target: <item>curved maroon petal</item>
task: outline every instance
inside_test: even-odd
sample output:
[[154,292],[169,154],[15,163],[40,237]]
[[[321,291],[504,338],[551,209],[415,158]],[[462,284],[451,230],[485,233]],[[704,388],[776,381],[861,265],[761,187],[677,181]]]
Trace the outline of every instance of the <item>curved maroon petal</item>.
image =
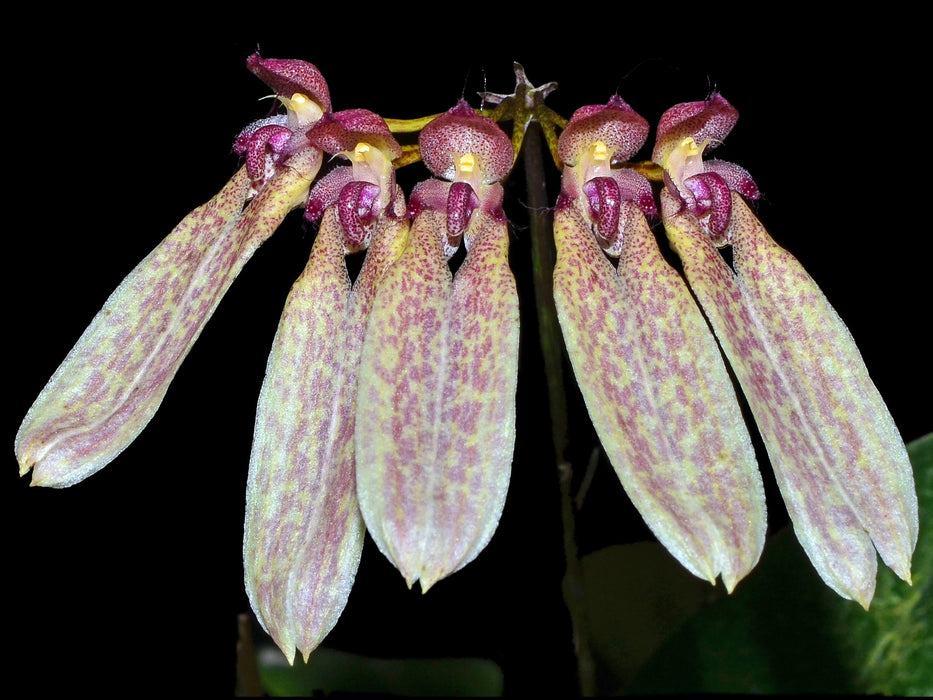
[[342,189],[338,198],[337,209],[340,222],[345,231],[347,247],[351,250],[355,250],[363,248],[367,245],[372,229],[371,225],[374,219],[373,207],[379,197],[380,191],[379,187],[370,183],[359,181],[352,181]]
[[305,219],[312,222],[319,220],[327,207],[337,202],[343,188],[353,180],[353,171],[351,166],[341,166],[335,168],[323,177],[317,180],[311,190],[306,204]]
[[729,243],[726,236],[731,214],[731,195],[729,187],[725,180],[715,173],[707,172],[685,179],[684,183],[690,190],[696,199],[696,203],[692,207],[688,207],[694,215],[698,217],[709,216],[707,226],[715,244],[721,246]]
[[749,199],[755,200],[760,197],[760,192],[756,184],[748,171],[742,167],[731,162],[713,159],[704,163],[706,171],[715,173],[724,179],[730,190],[735,191]]
[[446,180],[454,180],[457,172],[457,160],[462,154],[470,153],[479,160],[483,173],[483,182],[488,184],[500,180],[508,174],[513,164],[514,154],[510,138],[494,121],[477,113],[465,100],[461,99],[455,107],[431,121],[421,132],[419,138],[422,160],[433,174]]
[[583,190],[587,197],[589,202],[590,213],[595,221],[601,245],[611,247],[620,234],[619,227],[619,213],[621,198],[617,182],[612,177],[596,177],[584,184]]
[[650,182],[642,175],[634,170],[622,168],[612,171],[612,176],[618,185],[622,200],[630,200],[638,206],[646,216],[656,216],[658,212]]
[[409,208],[409,214],[412,219],[426,209],[430,209],[443,212],[447,206],[449,189],[452,183],[443,181],[435,178],[431,178],[416,184],[411,193]]
[[458,244],[461,236],[468,225],[472,213],[479,204],[479,199],[471,186],[465,182],[455,182],[450,185],[446,204],[448,241],[452,245]]
[[263,59],[258,52],[251,55],[247,60],[247,68],[280,96],[290,97],[297,92],[312,98],[326,111],[332,110],[328,86],[321,72],[311,63],[294,59]]
[[738,111],[718,93],[713,93],[708,100],[678,104],[666,111],[659,120],[655,147],[652,156],[653,161],[663,166],[669,153],[685,138],[692,137],[697,144],[706,144],[707,151],[718,145],[733,128],[738,119]]
[[648,122],[634,111],[620,96],[614,95],[606,105],[592,105],[580,108],[572,116],[561,136],[558,145],[558,155],[562,162],[572,166],[577,164],[582,153],[596,141],[601,141],[614,148],[613,162],[628,161],[643,145],[648,135],[649,127]]
[[281,153],[293,136],[293,132],[288,127],[277,124],[268,124],[254,131],[247,141],[245,153],[245,163],[251,179],[255,181],[265,177],[267,152]]
[[391,161],[402,155],[401,147],[391,133],[384,119],[376,113],[363,109],[350,109],[337,112],[327,112],[307,133],[310,142],[328,153],[335,154],[353,150],[359,142],[364,141],[390,155]]

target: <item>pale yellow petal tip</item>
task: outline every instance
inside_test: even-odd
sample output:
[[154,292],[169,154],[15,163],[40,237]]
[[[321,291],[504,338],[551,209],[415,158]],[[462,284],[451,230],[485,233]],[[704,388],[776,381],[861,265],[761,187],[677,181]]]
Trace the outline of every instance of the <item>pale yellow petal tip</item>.
[[46,472],[39,469],[33,469],[33,467],[29,467],[20,470],[20,476],[24,476],[32,468],[31,478],[29,486],[32,487],[40,487],[61,488],[62,485],[60,481],[50,480]]
[[279,647],[285,657],[287,662],[288,662],[289,666],[294,666],[294,662],[296,654],[296,648],[292,645],[279,645]]
[[869,591],[850,591],[851,595],[847,597],[857,603],[867,612],[869,610],[874,594],[874,585]]
[[15,452],[19,467],[19,476],[21,477],[26,475],[36,464],[36,460],[31,451],[21,453],[18,441],[15,447]]

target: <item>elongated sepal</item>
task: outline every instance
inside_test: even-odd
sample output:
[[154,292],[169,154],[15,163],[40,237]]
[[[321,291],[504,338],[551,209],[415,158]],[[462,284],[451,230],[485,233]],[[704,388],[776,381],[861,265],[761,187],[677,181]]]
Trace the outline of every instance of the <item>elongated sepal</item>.
[[378,280],[396,256],[407,222],[384,218],[377,229],[362,269],[352,289],[344,260],[344,234],[333,207],[326,212],[307,267],[290,292],[270,356],[258,406],[248,480],[244,551],[245,586],[257,617],[291,663],[297,648],[306,658],[333,627],[345,607],[359,563],[365,529],[357,501],[353,442],[358,366],[363,335]]
[[764,494],[752,446],[733,388],[714,338],[681,277],[665,262],[643,215],[637,214],[623,241],[617,270],[613,267],[598,245],[587,217],[577,207],[560,207],[555,216],[556,265],[554,275],[554,293],[558,317],[577,381],[603,446],[627,493],[659,540],[691,573],[713,582],[719,574],[729,591],[756,563],[763,547],[766,524]]
[[481,210],[474,213],[470,232],[476,239],[453,280],[442,248],[446,239],[446,213],[426,209],[415,219],[405,252],[380,283],[365,339],[360,367],[356,439],[358,491],[365,524],[378,547],[397,567],[410,587],[418,580],[423,591],[474,559],[489,541],[497,525],[507,492],[514,441],[519,321],[515,283],[508,266],[508,235],[506,226]]
[[874,592],[876,569],[874,543],[885,562],[903,579],[910,581],[910,561],[918,530],[917,502],[909,460],[895,424],[868,374],[850,333],[815,283],[792,256],[775,244],[738,194],[732,195],[735,274],[724,262],[695,218],[680,210],[679,203],[664,190],[662,207],[668,238],[681,259],[688,282],[703,308],[752,408],[799,540],[824,581],[841,595],[868,607]]
[[250,184],[246,169],[241,169],[215,198],[192,212],[142,261],[114,291],[30,408],[16,437],[15,448],[22,475],[33,468],[32,485],[67,487],[100,470],[126,448],[152,418],[180,365],[230,285],[258,246],[269,237],[290,210],[301,205],[321,161],[320,152],[306,151],[293,157],[243,212]]

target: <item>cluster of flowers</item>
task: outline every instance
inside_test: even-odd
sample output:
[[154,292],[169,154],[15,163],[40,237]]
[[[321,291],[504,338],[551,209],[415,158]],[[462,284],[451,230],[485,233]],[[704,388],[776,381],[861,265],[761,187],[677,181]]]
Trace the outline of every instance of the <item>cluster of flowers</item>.
[[[518,297],[508,262],[509,239],[501,185],[516,157],[512,141],[495,122],[462,101],[420,128],[417,153],[434,176],[405,196],[395,182],[395,167],[410,158],[381,117],[362,108],[333,112],[325,79],[311,63],[250,56],[247,66],[274,91],[285,112],[250,124],[235,140],[244,165],[214,198],[191,213],[117,288],[30,408],[15,440],[19,464],[37,486],[68,487],[101,469],[131,442],[156,412],[172,378],[224,293],[252,254],[294,208],[319,226],[308,264],[288,295],[260,392],[248,479],[244,550],[246,588],[255,614],[289,660],[316,649],[345,607],[367,531],[409,584],[427,588],[472,561],[488,543],[499,521],[509,481],[514,439],[519,326]],[[758,195],[752,177],[738,165],[704,158],[730,131],[739,115],[717,93],[704,101],[679,104],[661,116],[652,160],[661,176],[657,187],[627,162],[646,142],[649,125],[621,99],[578,109],[562,131],[555,151],[563,167],[562,190],[554,212],[554,298],[569,357],[601,441],[627,492],[657,537],[690,572],[731,589],[759,561],[766,527],[764,495],[754,451],[723,356],[730,365],[754,414],[799,539],[821,577],[837,592],[867,607],[873,595],[877,552],[901,578],[910,581],[910,561],[917,537],[917,503],[907,451],[844,325],[797,261],[774,243],[745,203]],[[663,259],[647,218],[661,216],[670,245],[683,262],[683,276]],[[366,261],[351,283],[344,256],[363,249]],[[454,276],[448,261],[463,243],[467,253]],[[716,248],[733,246],[731,268]]]

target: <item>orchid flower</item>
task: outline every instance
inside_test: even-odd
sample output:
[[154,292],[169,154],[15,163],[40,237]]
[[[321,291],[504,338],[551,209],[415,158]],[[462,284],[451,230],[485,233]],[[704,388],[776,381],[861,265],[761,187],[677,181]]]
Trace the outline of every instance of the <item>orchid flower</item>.
[[[739,113],[718,93],[706,100],[681,104],[667,111],[660,120],[653,160],[665,169],[660,208],[669,242],[681,259],[687,281],[705,313],[749,403],[762,436],[796,534],[820,576],[835,592],[868,608],[874,592],[877,565],[875,549],[899,577],[910,583],[910,561],[918,536],[918,507],[911,466],[897,427],[868,374],[852,336],[822,292],[796,259],[773,241],[742,197],[757,198],[757,188],[744,168],[722,161],[704,160],[705,153],[718,145],[735,124]],[[715,248],[732,245],[732,269]]]
[[[732,590],[760,560],[767,524],[763,484],[732,374],[754,414],[798,537],[820,576],[839,594],[869,607],[875,586],[876,553],[908,583],[918,528],[917,498],[906,450],[844,324],[797,261],[772,240],[744,200],[759,196],[751,175],[738,165],[704,158],[732,129],[738,112],[720,96],[676,106],[661,117],[653,156],[656,188],[630,160],[647,140],[649,124],[619,97],[577,110],[569,122],[542,105],[554,82],[534,89],[517,63],[514,95],[488,94],[493,120],[461,100],[445,113],[402,123],[360,108],[333,112],[327,83],[316,67],[301,60],[265,59],[254,53],[246,66],[273,90],[276,112],[245,127],[232,145],[243,164],[216,196],[190,213],[117,287],[29,409],[15,438],[20,474],[32,471],[32,485],[67,488],[110,463],[149,423],[185,357],[242,267],[291,211],[300,209],[317,232],[308,262],[285,301],[258,400],[247,483],[243,552],[245,590],[257,619],[291,664],[299,651],[307,661],[346,608],[367,533],[408,584],[426,591],[479,556],[497,529],[509,486],[516,428],[520,303],[511,269],[503,187],[530,121],[538,120],[563,175],[554,218],[553,298],[569,357],[596,431],[622,485],[658,540],[694,575]],[[396,168],[420,158],[433,176],[405,195],[396,182]],[[684,273],[667,263],[649,223],[659,216]],[[401,145],[392,134],[419,131],[418,145]],[[348,255],[366,256],[354,279],[347,270]],[[716,249],[732,245],[731,268]],[[513,121],[511,139],[495,121]]]
[[[620,98],[615,96],[606,104],[577,109],[558,141],[558,154],[564,165],[561,194],[555,211],[554,231],[557,255],[554,277],[554,298],[569,357],[595,429],[628,495],[662,544],[693,574],[713,582],[720,573],[728,591],[755,565],[763,548],[766,525],[764,495],[752,445],[731,382],[714,339],[683,280],[663,258],[645,217],[656,213],[651,187],[645,177],[623,165],[646,140],[649,125]],[[619,258],[616,268],[608,256]]]
[[[419,140],[423,162],[438,177],[417,185],[410,198],[414,221],[400,257],[379,282],[360,360],[356,443],[359,501],[368,531],[384,555],[398,568],[410,588],[418,580],[423,591],[473,560],[487,544],[497,526],[507,492],[514,443],[519,324],[517,292],[508,263],[508,230],[501,206],[503,191],[499,182],[511,169],[514,154],[507,134],[463,101],[422,129]],[[454,276],[448,262],[463,241],[468,253]]]
[[192,212],[134,269],[114,291],[31,406],[16,436],[15,449],[22,475],[32,469],[32,484],[63,488],[79,482],[107,465],[136,438],[157,410],[174,375],[226,291],[257,248],[274,232],[287,213],[303,204],[322,161],[322,152],[307,141],[306,130],[331,106],[326,82],[315,67],[305,62],[265,59],[252,55],[247,66],[271,88],[286,109],[286,114],[251,125],[238,138],[234,148],[244,154],[246,163],[214,198]]
[[[296,646],[306,659],[337,621],[344,608],[359,564],[365,529],[357,501],[353,442],[356,399],[356,375],[365,328],[378,282],[398,255],[409,228],[403,196],[395,184],[392,161],[402,153],[381,117],[361,109],[324,115],[307,134],[310,140],[324,151],[350,160],[350,165],[336,167],[318,181],[309,194],[306,217],[322,221],[307,265],[288,296],[270,356],[258,406],[248,481],[244,550],[246,589],[257,618],[292,664]],[[351,286],[344,255],[368,248],[362,268]]]

